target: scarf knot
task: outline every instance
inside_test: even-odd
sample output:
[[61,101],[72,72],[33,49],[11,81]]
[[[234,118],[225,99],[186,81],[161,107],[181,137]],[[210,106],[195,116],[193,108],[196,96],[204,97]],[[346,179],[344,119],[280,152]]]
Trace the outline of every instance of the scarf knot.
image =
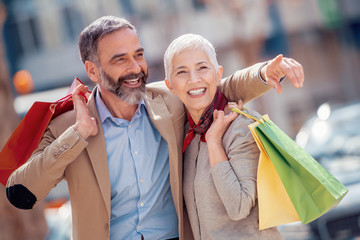
[[217,91],[214,98],[212,102],[203,113],[198,123],[199,124],[195,124],[190,114],[188,114],[188,118],[190,126],[189,130],[185,136],[183,148],[182,152],[184,153],[185,150],[194,138],[196,134],[200,134],[200,139],[202,142],[206,142],[205,136],[207,131],[211,125],[213,121],[213,113],[215,109],[218,110],[224,110],[225,107],[228,101],[227,100],[225,96],[218,89]]

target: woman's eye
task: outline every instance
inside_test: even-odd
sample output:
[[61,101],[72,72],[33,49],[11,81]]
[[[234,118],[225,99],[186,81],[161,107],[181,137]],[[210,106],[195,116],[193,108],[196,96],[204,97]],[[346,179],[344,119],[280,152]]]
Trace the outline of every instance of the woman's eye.
[[176,75],[180,75],[186,73],[185,71],[179,71],[179,73],[178,71]]
[[207,69],[207,66],[202,66],[198,69],[202,70],[203,69]]

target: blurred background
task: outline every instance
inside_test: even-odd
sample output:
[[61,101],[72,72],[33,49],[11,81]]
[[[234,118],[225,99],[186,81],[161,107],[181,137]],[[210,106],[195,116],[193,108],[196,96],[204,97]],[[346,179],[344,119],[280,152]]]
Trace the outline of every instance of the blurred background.
[[[64,96],[73,79],[77,77],[85,83],[92,86],[80,59],[77,46],[78,35],[86,25],[105,14],[125,17],[137,28],[149,67],[149,82],[164,80],[164,73],[162,57],[169,43],[179,35],[190,32],[200,34],[211,41],[216,48],[219,62],[224,68],[224,76],[258,62],[268,60],[281,53],[298,61],[304,66],[305,82],[303,89],[294,89],[288,81],[283,83],[284,91],[280,96],[273,90],[247,105],[262,114],[269,114],[274,122],[294,140],[301,129],[305,134],[304,126],[306,121],[317,114],[319,109],[347,104],[360,101],[360,0],[354,0],[109,0],[0,0],[0,112],[1,116],[0,135],[1,148],[34,101],[54,101]],[[2,186],[0,186],[0,239],[42,239],[49,232],[49,217],[46,221],[40,217],[43,210],[50,208],[45,203],[30,211],[20,211],[9,206]],[[356,217],[356,228],[360,230],[360,217]],[[340,235],[339,239],[353,239],[346,235]],[[302,141],[305,148],[309,136]],[[359,124],[354,124],[354,129],[359,129]],[[300,239],[308,239],[302,235]],[[57,199],[56,195],[50,200]]]

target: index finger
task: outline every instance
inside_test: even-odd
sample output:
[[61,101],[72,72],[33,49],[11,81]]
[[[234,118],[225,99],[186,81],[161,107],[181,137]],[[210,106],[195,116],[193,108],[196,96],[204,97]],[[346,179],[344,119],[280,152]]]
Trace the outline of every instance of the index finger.
[[300,88],[303,86],[304,78],[304,73],[302,65],[296,61],[292,59],[288,58],[284,58],[283,60],[283,64],[280,65],[282,70],[285,74],[294,87],[299,88]]

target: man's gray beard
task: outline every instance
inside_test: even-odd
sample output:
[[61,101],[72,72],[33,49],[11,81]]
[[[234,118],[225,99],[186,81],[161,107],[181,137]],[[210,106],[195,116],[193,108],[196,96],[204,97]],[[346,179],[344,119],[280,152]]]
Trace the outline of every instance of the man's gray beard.
[[122,84],[122,82],[117,81],[105,72],[100,68],[100,82],[103,88],[108,91],[115,94],[117,96],[123,101],[126,102],[131,105],[136,105],[138,104],[144,99],[145,95],[145,83],[144,83],[141,78],[141,86],[134,88],[127,87],[127,86]]

